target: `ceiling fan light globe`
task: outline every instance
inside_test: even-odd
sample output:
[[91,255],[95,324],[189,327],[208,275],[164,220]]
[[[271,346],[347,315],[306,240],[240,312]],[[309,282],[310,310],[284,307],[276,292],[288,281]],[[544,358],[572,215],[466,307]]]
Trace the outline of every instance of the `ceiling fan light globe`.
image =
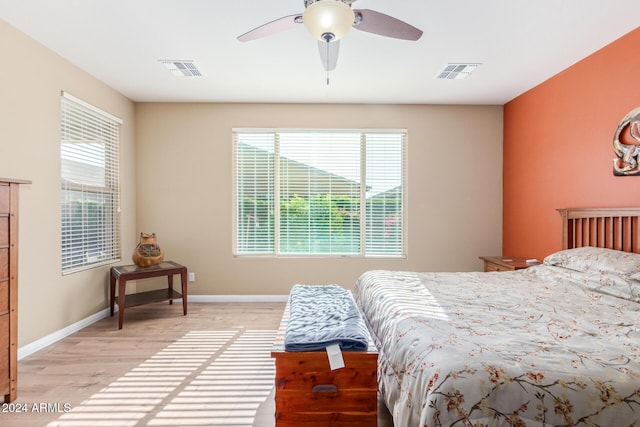
[[317,40],[324,41],[327,33],[333,34],[333,40],[338,40],[342,38],[353,24],[355,18],[353,10],[346,4],[338,0],[319,0],[309,5],[305,10],[303,14],[303,22],[310,33]]

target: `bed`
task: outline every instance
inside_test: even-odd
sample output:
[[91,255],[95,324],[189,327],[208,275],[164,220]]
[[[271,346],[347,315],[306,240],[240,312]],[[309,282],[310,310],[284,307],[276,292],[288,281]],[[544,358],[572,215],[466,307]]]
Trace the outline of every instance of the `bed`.
[[435,272],[369,271],[358,278],[353,293],[379,351],[378,375],[380,392],[392,414],[396,427],[479,426],[640,426],[640,244],[638,240],[640,208],[619,209],[561,209],[563,249],[546,257],[541,265],[509,272]]

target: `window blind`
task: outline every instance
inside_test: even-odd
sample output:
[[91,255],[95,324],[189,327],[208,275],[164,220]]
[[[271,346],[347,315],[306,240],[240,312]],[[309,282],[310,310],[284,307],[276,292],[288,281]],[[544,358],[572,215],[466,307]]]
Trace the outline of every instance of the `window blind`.
[[298,130],[284,131],[234,130],[235,175],[235,254],[316,255],[404,256],[404,153],[406,142],[406,131],[332,131]]
[[120,256],[119,174],[119,140],[121,121],[114,117],[64,92],[61,99],[61,218],[62,270],[64,274],[119,260]]
[[366,147],[366,169],[370,172],[366,176],[366,253],[371,256],[404,253],[404,197],[405,193],[404,184],[404,157],[405,135],[398,133],[380,134],[368,133],[364,135]]
[[279,134],[279,183],[280,219],[279,252],[283,254],[360,254],[360,226],[359,215],[361,178],[360,137],[359,133],[335,132],[316,133],[312,132],[284,132]]
[[271,133],[249,133],[236,136],[235,141],[236,220],[236,231],[235,236],[237,252],[249,254],[260,254],[273,253],[275,249],[275,218],[274,214],[275,200],[275,135]]

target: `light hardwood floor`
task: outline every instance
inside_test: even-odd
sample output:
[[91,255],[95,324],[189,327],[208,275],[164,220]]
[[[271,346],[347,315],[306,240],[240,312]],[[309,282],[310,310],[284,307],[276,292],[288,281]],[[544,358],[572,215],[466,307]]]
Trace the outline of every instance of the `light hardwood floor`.
[[[18,367],[18,399],[11,404],[4,405],[0,414],[0,427],[23,427],[178,426],[182,427],[210,425],[236,427],[274,427],[273,379],[274,366],[269,354],[285,303],[190,303],[188,316],[182,316],[181,304],[159,303],[127,309],[123,330],[117,329],[117,315],[100,321],[20,361]],[[378,427],[393,427],[390,415],[380,402]]]

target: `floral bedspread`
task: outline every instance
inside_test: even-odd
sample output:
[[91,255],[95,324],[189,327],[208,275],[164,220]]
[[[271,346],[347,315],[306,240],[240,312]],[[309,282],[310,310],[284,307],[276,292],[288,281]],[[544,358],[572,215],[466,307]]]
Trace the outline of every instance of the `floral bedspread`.
[[591,281],[608,279],[589,277],[578,272],[559,267],[540,265],[512,272],[428,273],[377,271],[367,272],[359,278],[353,292],[379,350],[379,387],[393,416],[396,427],[483,426],[640,426],[640,303],[603,293]]

